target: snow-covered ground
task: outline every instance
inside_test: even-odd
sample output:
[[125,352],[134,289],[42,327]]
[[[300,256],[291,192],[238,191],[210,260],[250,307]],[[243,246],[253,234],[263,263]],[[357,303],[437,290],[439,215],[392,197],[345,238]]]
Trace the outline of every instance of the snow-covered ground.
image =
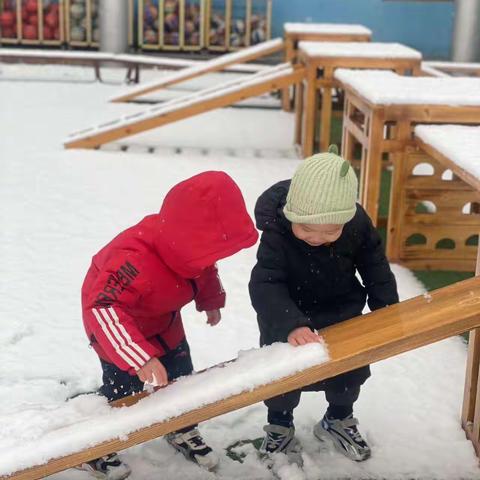
[[[90,70],[43,67],[0,66],[0,256],[2,264],[0,293],[0,446],[13,436],[35,438],[34,424],[24,412],[55,409],[71,395],[95,389],[100,383],[100,368],[95,353],[88,347],[80,316],[80,287],[92,255],[117,233],[160,207],[164,195],[174,183],[206,169],[224,169],[240,184],[251,213],[257,196],[272,183],[290,177],[298,163],[292,148],[293,116],[276,110],[223,109],[129,139],[121,144],[134,146],[124,153],[113,147],[98,151],[63,151],[62,141],[71,132],[145,107],[138,105],[109,104],[105,101],[117,91],[119,86],[73,81],[92,78]],[[292,479],[382,478],[395,479],[479,479],[476,457],[459,424],[466,354],[465,344],[458,338],[454,338],[372,365],[373,375],[364,386],[355,410],[362,429],[373,447],[373,458],[361,464],[353,463],[331,450],[323,448],[313,437],[312,427],[327,407],[322,393],[305,393],[295,416],[298,435],[304,447],[305,471],[284,470],[281,477]],[[247,283],[255,258],[255,247],[220,263],[220,271],[229,299],[220,325],[212,329],[193,308],[185,308],[184,317],[195,366],[197,370],[237,356],[238,351],[258,346],[257,324],[248,298]],[[246,456],[243,465],[224,456],[217,475],[200,470],[171,449],[161,438],[126,451],[123,455],[133,468],[133,479],[270,479],[273,475],[260,464],[250,444],[242,449]],[[237,441],[261,437],[267,411],[262,403],[206,422],[201,427],[204,436],[218,452]],[[422,293],[423,289],[410,272],[394,266],[402,299]],[[70,470],[51,477],[60,480],[87,480],[87,473]]]

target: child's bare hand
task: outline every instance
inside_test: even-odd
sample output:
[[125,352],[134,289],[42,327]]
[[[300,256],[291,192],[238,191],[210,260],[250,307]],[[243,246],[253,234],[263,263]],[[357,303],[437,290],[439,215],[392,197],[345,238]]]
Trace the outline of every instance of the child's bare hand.
[[142,382],[151,384],[155,386],[163,386],[168,384],[168,376],[165,368],[158,358],[152,357],[146,364],[137,371],[137,375]]
[[207,318],[207,322],[210,326],[214,326],[218,324],[220,322],[221,318],[221,313],[219,309],[215,309],[217,310],[206,311]]
[[293,330],[288,336],[288,343],[295,346],[305,345],[309,343],[322,342],[322,337],[317,334],[307,327],[300,327]]

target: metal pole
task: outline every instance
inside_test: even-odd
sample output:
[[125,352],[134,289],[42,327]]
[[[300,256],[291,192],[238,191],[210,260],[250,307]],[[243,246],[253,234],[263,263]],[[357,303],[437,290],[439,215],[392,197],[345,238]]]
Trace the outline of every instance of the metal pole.
[[475,62],[480,61],[480,0],[455,0],[455,18],[453,38],[452,60],[458,62]]
[[99,0],[100,6],[99,15],[100,13],[100,50],[105,52],[116,53],[125,53],[128,49],[128,29],[129,15],[128,0]]

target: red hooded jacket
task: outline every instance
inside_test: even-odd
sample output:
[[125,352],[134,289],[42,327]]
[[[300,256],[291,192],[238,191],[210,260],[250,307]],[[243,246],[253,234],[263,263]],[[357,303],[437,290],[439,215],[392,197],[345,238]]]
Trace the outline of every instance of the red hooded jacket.
[[183,340],[185,335],[179,309],[194,299],[198,311],[204,311],[222,308],[225,303],[225,295],[214,263],[256,243],[258,234],[247,212],[241,192],[233,180],[225,173],[212,171],[197,175],[175,186],[166,196],[159,214],[149,215],[136,225],[122,232],[94,256],[82,287],[82,306],[84,325],[92,346],[101,358],[134,375],[152,356],[161,357],[168,349],[173,349]]

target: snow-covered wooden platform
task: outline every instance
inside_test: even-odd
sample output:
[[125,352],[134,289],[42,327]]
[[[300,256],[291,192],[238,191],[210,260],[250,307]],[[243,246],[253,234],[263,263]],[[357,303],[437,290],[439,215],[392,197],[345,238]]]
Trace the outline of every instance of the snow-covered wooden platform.
[[[295,141],[300,147],[304,157],[308,157],[316,151],[316,130],[320,129],[318,133],[319,141],[318,151],[326,151],[330,143],[331,118],[332,114],[332,88],[339,88],[339,83],[335,78],[335,71],[342,68],[392,70],[401,75],[409,74],[414,75],[419,75],[422,56],[420,52],[413,49],[397,43],[319,42],[303,41],[299,43],[298,59],[306,67],[306,77],[302,88],[305,92],[305,101],[302,103],[303,91],[298,92],[299,100],[296,104],[297,135]],[[321,110],[319,119],[317,113],[316,103],[321,101]],[[304,124],[305,131],[301,132]]]
[[315,34],[322,35],[343,36],[345,35],[369,37],[372,35],[372,31],[363,25],[357,24],[326,23],[314,23],[288,22],[284,24],[284,33],[291,35]]
[[[48,438],[38,440],[33,451],[26,445],[18,446],[0,458],[0,474],[2,479],[33,480],[58,472],[103,455],[139,444],[170,432],[324,379],[458,334],[480,326],[480,279],[472,278],[415,298],[321,330],[328,352],[328,360],[319,345],[308,345],[297,352],[300,360],[282,363],[285,375],[278,371],[273,375],[268,370],[275,361],[249,359],[257,368],[251,368],[242,358],[221,368],[212,369],[184,379],[185,384],[183,389],[173,385],[137,402],[140,397],[126,399],[127,404],[134,405],[119,411],[109,411],[104,407],[102,415],[83,425],[73,425],[53,431]],[[164,412],[165,407],[186,402],[195,404],[176,416]],[[14,465],[20,457],[23,468],[20,472]],[[100,443],[98,431],[110,438]],[[293,348],[287,345],[275,345],[268,348]],[[58,455],[59,444],[68,455]],[[102,417],[106,420],[108,428],[101,424]],[[291,359],[282,351],[282,359]],[[157,400],[161,403],[155,408]],[[83,441],[84,447],[78,448]],[[184,395],[187,389],[190,395]]]
[[419,51],[398,43],[389,43],[369,42],[365,43],[355,42],[324,42],[302,41],[299,44],[299,52],[304,54],[310,58],[327,57],[359,58],[366,57],[370,58],[393,59],[421,59],[422,55]]
[[[327,42],[367,42],[371,41],[372,31],[362,25],[354,24],[316,23],[284,23],[285,52],[285,61],[294,63],[297,59],[298,47],[299,42],[304,41]],[[291,111],[295,103],[291,97],[290,89],[284,89],[282,92],[282,104],[284,111]]]
[[449,168],[454,168],[455,174],[461,178],[471,186],[480,191],[480,126],[444,125],[419,125],[415,127],[414,133],[416,138],[421,141],[423,146],[430,147],[436,151],[438,156],[443,156],[445,163]]
[[410,139],[415,125],[419,123],[435,123],[439,124],[458,123],[475,125],[480,123],[480,78],[460,78],[408,77],[385,71],[380,71],[336,69],[335,78],[345,91],[345,99],[343,142],[342,153],[352,161],[355,145],[362,144],[360,194],[361,202],[373,220],[377,222],[382,162],[383,153],[389,153],[394,164],[402,161],[404,150]]
[[415,137],[413,145],[407,146],[401,162],[395,164],[393,176],[387,242],[387,255],[391,261],[400,263],[411,269],[455,270],[474,271],[476,266],[478,237],[480,230],[479,208],[480,200],[480,127],[475,127],[452,125],[420,125],[415,128]]

